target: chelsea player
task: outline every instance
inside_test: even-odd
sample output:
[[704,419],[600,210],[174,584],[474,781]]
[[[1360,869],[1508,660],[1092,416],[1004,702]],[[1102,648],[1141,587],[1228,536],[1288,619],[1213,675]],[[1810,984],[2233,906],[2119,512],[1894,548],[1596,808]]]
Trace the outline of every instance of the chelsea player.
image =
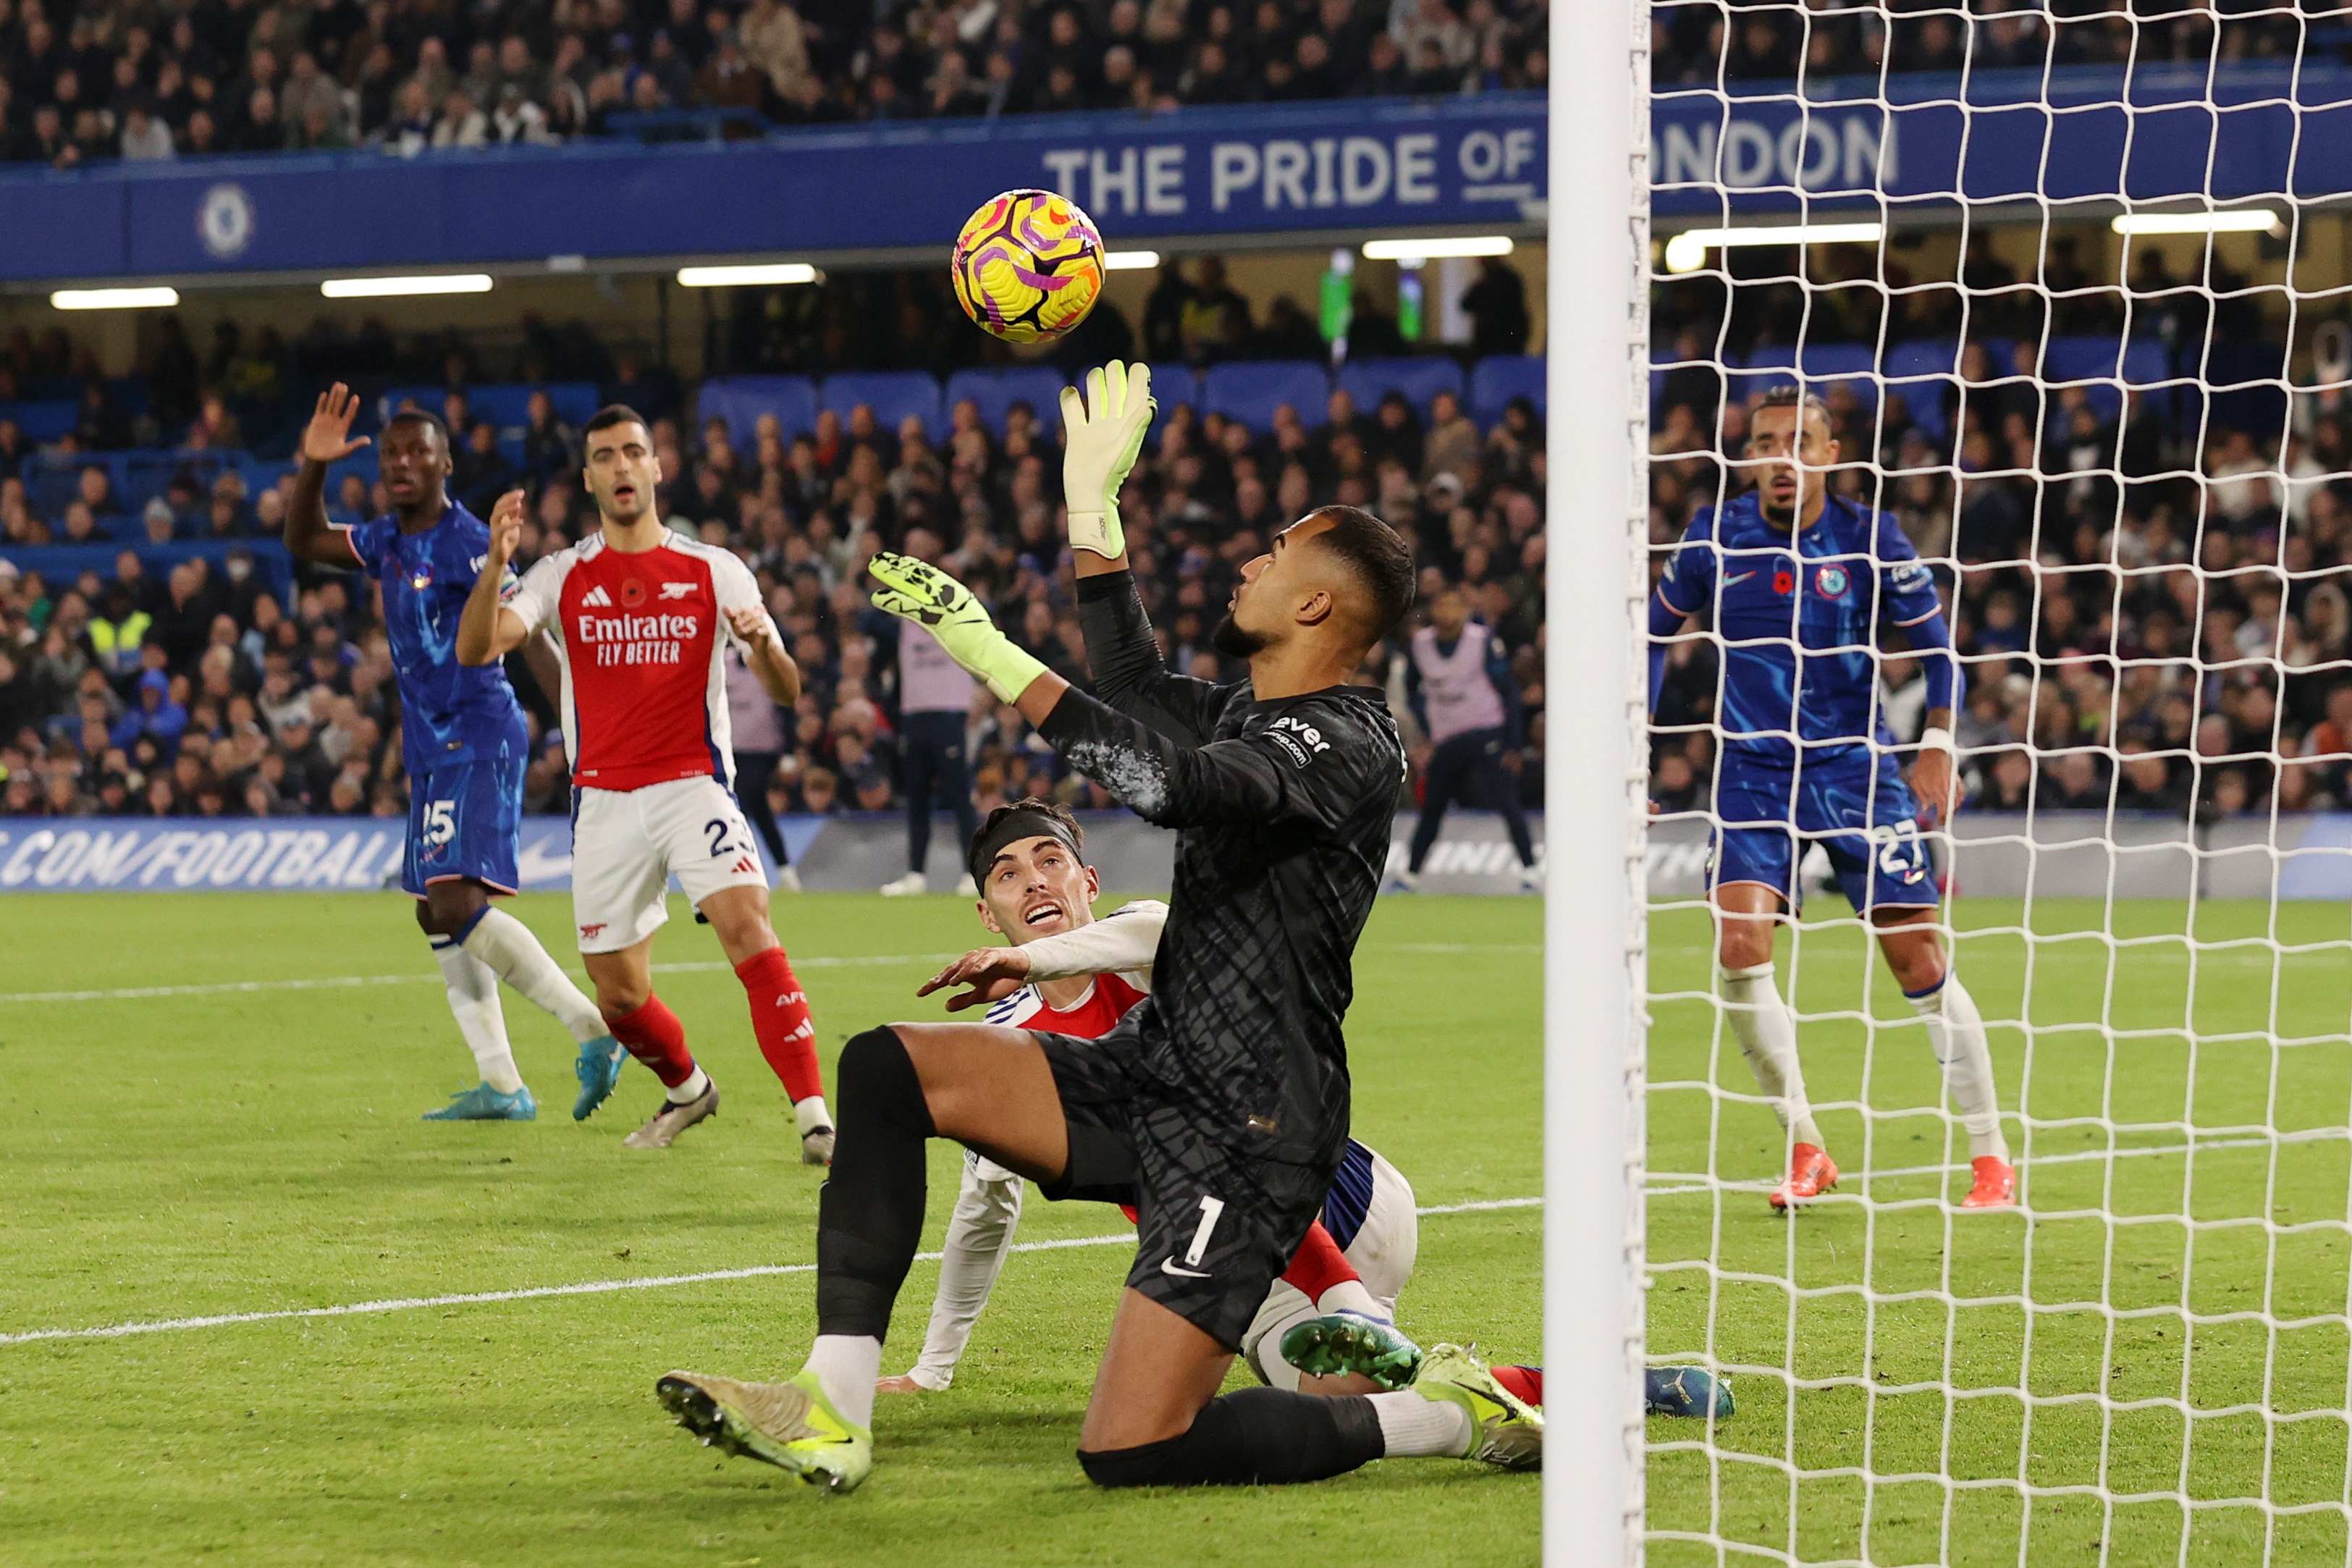
[[[1813,1121],[1799,1063],[1794,1016],[1774,984],[1774,929],[1795,899],[1800,840],[1822,844],[1851,904],[1872,926],[1891,970],[1923,1022],[1970,1142],[1972,1183],[1965,1208],[2011,1206],[2015,1178],[2002,1131],[1985,1026],[1945,952],[1937,926],[1939,900],[1922,832],[1947,822],[1960,802],[1951,729],[1960,677],[1933,578],[1892,515],[1829,494],[1825,476],[1841,454],[1821,400],[1790,386],[1767,394],[1752,416],[1746,456],[1756,489],[1691,520],[1650,605],[1651,687],[1654,703],[1669,639],[1694,617],[1710,617],[1721,648],[1720,757],[1710,879],[1727,1016],[1759,1083],[1792,1142],[1787,1174],[1769,1198],[1781,1210],[1832,1188],[1839,1175]],[[1877,635],[1882,623],[1902,629],[1927,675],[1928,712],[1907,786],[1878,704]]]
[[[501,979],[562,1022],[579,1044],[577,1119],[585,1119],[610,1095],[625,1053],[599,1013],[519,920],[492,907],[489,895],[515,893],[522,790],[529,752],[524,715],[501,667],[467,668],[454,655],[459,617],[489,546],[488,527],[446,494],[451,451],[440,420],[411,408],[392,416],[379,447],[380,474],[394,510],[345,531],[329,525],[323,503],[327,467],[371,443],[348,435],[360,401],[340,382],[320,396],[300,442],[300,464],[289,510],[286,543],[296,558],[377,578],[400,696],[404,761],[412,798],[402,879],[445,976],[450,1006],[482,1078],[425,1120],[533,1120],[537,1106],[516,1068],[496,988]],[[521,505],[518,491],[500,500],[500,510]]]

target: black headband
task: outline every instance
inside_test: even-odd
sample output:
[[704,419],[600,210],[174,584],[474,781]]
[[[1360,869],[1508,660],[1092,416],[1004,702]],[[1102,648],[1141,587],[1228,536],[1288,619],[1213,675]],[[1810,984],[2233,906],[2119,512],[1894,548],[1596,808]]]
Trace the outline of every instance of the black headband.
[[1079,847],[1068,825],[1045,812],[1030,809],[1011,811],[976,837],[971,847],[968,868],[976,884],[984,883],[988,870],[997,855],[1010,844],[1039,837],[1050,837],[1060,842],[1076,857]]

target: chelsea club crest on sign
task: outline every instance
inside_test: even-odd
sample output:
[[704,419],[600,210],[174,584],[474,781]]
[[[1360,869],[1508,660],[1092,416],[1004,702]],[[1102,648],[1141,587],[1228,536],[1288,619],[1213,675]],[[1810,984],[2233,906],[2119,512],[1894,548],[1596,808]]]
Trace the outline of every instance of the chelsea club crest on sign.
[[251,199],[239,184],[223,182],[208,188],[201,200],[197,220],[198,235],[206,250],[215,258],[229,259],[244,253],[253,237],[255,224]]
[[1816,578],[1817,590],[1823,597],[1833,598],[1841,597],[1848,587],[1848,575],[1843,567],[1832,564],[1819,567]]

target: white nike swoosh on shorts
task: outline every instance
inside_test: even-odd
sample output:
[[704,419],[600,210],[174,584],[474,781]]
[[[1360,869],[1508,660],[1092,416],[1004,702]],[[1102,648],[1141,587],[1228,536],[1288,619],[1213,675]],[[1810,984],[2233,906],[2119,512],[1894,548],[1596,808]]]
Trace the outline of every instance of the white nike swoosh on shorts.
[[1750,579],[1758,575],[1758,572],[1753,571],[1730,577],[1725,579],[1725,586],[1734,585]]
[[1196,1279],[1209,1279],[1209,1271],[1192,1269],[1177,1265],[1172,1257],[1163,1260],[1161,1267],[1164,1273],[1173,1276]]

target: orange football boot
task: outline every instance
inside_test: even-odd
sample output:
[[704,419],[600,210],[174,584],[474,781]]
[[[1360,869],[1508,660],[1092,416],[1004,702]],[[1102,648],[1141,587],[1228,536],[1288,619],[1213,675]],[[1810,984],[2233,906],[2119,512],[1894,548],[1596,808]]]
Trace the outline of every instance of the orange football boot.
[[1971,1190],[1961,1205],[1962,1208],[1976,1209],[2016,1206],[2015,1168],[2011,1163],[1994,1156],[1988,1155],[1972,1159],[1973,1182]]
[[1769,1199],[1775,1209],[1785,1210],[1835,1188],[1839,1176],[1838,1168],[1822,1149],[1801,1142],[1792,1147],[1788,1173],[1782,1183],[1772,1191]]

